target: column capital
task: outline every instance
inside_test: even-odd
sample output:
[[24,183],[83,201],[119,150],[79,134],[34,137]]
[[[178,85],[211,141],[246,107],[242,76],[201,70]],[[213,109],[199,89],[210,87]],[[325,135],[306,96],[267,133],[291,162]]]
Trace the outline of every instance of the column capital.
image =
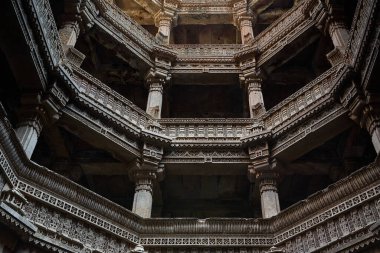
[[261,91],[262,86],[262,82],[263,82],[262,78],[261,78],[257,76],[253,76],[245,78],[245,84],[248,90],[248,92],[255,91]]

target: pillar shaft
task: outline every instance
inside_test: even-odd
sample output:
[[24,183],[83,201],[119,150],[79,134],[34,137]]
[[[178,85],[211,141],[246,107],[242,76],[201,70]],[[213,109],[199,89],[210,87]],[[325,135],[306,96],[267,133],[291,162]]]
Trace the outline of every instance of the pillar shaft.
[[329,28],[329,33],[335,48],[345,48],[348,40],[349,38],[349,32],[346,27],[343,21],[334,20],[330,23]]
[[31,118],[21,122],[16,130],[16,133],[21,143],[28,158],[30,158],[32,155],[35,148],[42,129],[42,125],[40,120],[37,115],[33,118]]
[[165,44],[169,44],[170,42],[170,37],[172,25],[172,17],[162,16],[160,17],[158,17],[157,25],[158,27],[158,31],[156,37],[161,40],[162,43]]
[[132,212],[137,214],[144,218],[149,218],[151,217],[153,198],[153,184],[151,179],[139,179],[136,183],[136,185],[133,203]]
[[62,44],[66,47],[74,47],[79,36],[79,31],[80,33],[78,22],[74,21],[70,22],[65,22],[61,29],[59,29],[59,34]]
[[162,81],[156,80],[154,81],[150,81],[149,90],[146,112],[150,115],[155,118],[161,118],[162,105],[163,99],[163,85]]
[[363,109],[363,113],[361,125],[366,128],[370,135],[371,135],[371,139],[376,152],[378,155],[380,152],[380,110],[379,108],[380,104],[376,103],[372,105],[368,105]]
[[252,18],[250,17],[244,17],[239,20],[239,24],[241,35],[241,40],[243,45],[246,44],[250,43],[254,38],[252,23]]
[[248,97],[249,109],[250,113],[250,117],[253,118],[260,116],[261,114],[265,112],[265,109],[263,96],[262,92],[261,87],[262,80],[259,78],[248,78],[246,81]]
[[277,189],[276,180],[274,179],[267,178],[263,179],[260,179],[259,188],[260,186],[261,204],[262,214],[263,218],[268,218],[272,217],[276,215],[280,212],[280,207],[278,194]]
[[132,212],[144,218],[150,218],[151,216],[153,200],[153,184],[156,179],[157,181],[157,168],[149,166],[147,167],[139,162],[138,161],[136,168],[131,171],[130,174],[131,179],[134,181],[136,186],[135,189],[134,197],[133,201]]

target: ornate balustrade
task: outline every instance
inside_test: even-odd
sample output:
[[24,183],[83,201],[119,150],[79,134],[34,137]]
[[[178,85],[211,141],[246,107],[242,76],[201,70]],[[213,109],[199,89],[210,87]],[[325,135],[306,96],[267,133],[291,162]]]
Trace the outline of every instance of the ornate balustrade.
[[324,102],[325,102],[332,97],[331,90],[337,85],[337,81],[341,74],[345,69],[345,65],[336,65],[290,96],[269,110],[263,117],[265,128],[271,130],[274,134],[278,134],[295,124],[298,120],[307,116],[307,112],[313,111]]
[[251,52],[253,48],[258,51],[260,55],[258,61],[257,66],[261,66],[282,49],[314,25],[315,22],[307,17],[304,12],[306,8],[310,8],[310,5],[316,4],[308,0],[302,2],[285,13],[266,29],[257,36],[251,44],[244,47],[234,57],[238,57]]
[[255,121],[251,119],[162,119],[158,121],[162,126],[166,135],[172,138],[174,142],[177,141],[184,141],[188,140],[192,141],[201,140],[208,140],[213,141],[218,140],[238,140],[249,133],[252,126]]
[[148,128],[149,122],[154,121],[154,119],[144,111],[127,99],[119,94],[109,87],[83,70],[79,68],[73,68],[74,72],[74,76],[75,84],[78,86],[81,97],[89,101],[96,106],[101,108],[108,115],[112,115],[116,117],[122,122],[127,124],[133,126],[136,131],[140,128]]
[[122,44],[136,55],[138,56],[147,63],[153,65],[150,55],[155,47],[159,44],[155,37],[148,32],[144,28],[113,4],[105,0],[95,0],[93,1],[86,1],[83,13],[84,17],[84,21],[91,25],[95,23],[96,25]]
[[59,37],[57,28],[55,23],[53,14],[48,0],[42,0],[40,1],[28,1],[28,6],[31,10],[32,15],[34,22],[34,26],[39,34],[40,36],[39,38],[44,46],[43,48],[47,55],[47,60],[50,66],[50,70],[58,66],[64,58],[64,51]]
[[242,45],[236,44],[173,44],[168,46],[176,52],[178,57],[177,61],[182,61],[186,59],[190,59],[195,58],[194,60],[200,60],[197,58],[212,58],[216,57],[221,58],[233,58],[235,54],[241,49]]

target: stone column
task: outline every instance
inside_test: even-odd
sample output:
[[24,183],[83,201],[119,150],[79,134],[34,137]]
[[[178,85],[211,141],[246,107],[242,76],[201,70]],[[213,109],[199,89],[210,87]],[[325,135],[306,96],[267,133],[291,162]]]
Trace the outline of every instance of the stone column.
[[333,18],[330,22],[328,29],[329,33],[335,48],[339,49],[343,49],[346,47],[349,37],[349,32],[346,27],[343,21],[335,18]]
[[45,118],[45,112],[41,105],[41,94],[24,94],[21,99],[21,107],[18,112],[19,123],[16,128],[16,134],[20,141],[28,158],[31,157],[35,148],[43,126],[43,121]]
[[158,119],[161,118],[162,105],[163,99],[163,89],[165,81],[163,78],[149,78],[147,82],[149,86],[149,92],[146,110],[147,113],[153,117]]
[[161,12],[160,12],[155,15],[155,23],[158,28],[158,33],[157,31],[156,38],[157,38],[164,44],[169,44],[170,42],[170,38],[171,30],[173,26],[174,16]]
[[79,50],[75,49],[75,45],[79,36],[80,30],[79,25],[77,21],[66,21],[63,25],[61,29],[59,30],[59,34],[66,56],[70,63],[78,67],[80,67],[83,62],[85,58],[85,55],[80,52]]
[[258,117],[264,113],[265,111],[264,101],[262,91],[261,89],[262,79],[258,77],[248,77],[250,78],[246,78],[245,82],[247,89],[248,96],[248,100],[250,115],[251,118],[255,118]]
[[327,54],[327,58],[331,64],[331,65],[335,65],[339,63],[343,60],[343,56],[347,43],[349,39],[349,32],[344,22],[344,17],[342,8],[332,3],[328,0],[328,7],[329,17],[327,21],[327,27],[326,27],[331,38],[334,46],[333,50]]
[[74,21],[66,21],[59,30],[59,35],[62,43],[65,48],[70,47],[74,47],[79,36],[80,31],[78,22]]
[[249,16],[242,16],[238,18],[237,23],[238,21],[238,26],[240,30],[241,34],[241,40],[243,45],[248,44],[254,39],[253,29],[252,24],[253,18]]
[[153,184],[157,177],[156,173],[152,170],[144,170],[139,168],[136,170],[132,171],[130,176],[134,181],[136,186],[135,190],[132,211],[133,212],[144,218],[150,218],[151,216],[153,200]]
[[35,148],[42,129],[42,124],[40,119],[38,115],[33,116],[35,117],[31,117],[21,122],[18,126],[16,130],[16,133],[21,143],[28,158],[30,158],[32,155]]
[[376,152],[378,155],[380,152],[380,107],[379,109],[380,104],[376,103],[377,104],[369,105],[365,106],[363,110],[363,115],[361,125],[365,127],[371,136],[371,139]]
[[267,175],[260,175],[258,179],[259,179],[259,184],[261,200],[261,204],[262,214],[263,218],[269,218],[277,215],[280,211],[280,207],[278,194],[277,189],[277,184],[275,175],[271,174]]

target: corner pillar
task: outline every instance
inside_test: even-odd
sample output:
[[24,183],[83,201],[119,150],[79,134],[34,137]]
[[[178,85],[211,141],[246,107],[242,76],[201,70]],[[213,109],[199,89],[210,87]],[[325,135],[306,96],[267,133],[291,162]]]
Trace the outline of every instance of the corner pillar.
[[255,146],[249,148],[249,153],[252,164],[248,168],[248,177],[251,181],[255,181],[259,187],[261,204],[262,216],[264,218],[270,218],[277,215],[280,211],[279,197],[278,195],[277,184],[278,174],[276,168],[277,163],[275,159],[270,160],[268,143],[264,142],[260,143],[256,143]]
[[74,47],[76,43],[79,36],[80,30],[79,25],[77,21],[65,21],[59,30],[59,35],[62,43],[65,48],[72,47]]
[[253,27],[252,25],[253,19],[251,16],[241,16],[237,18],[238,27],[239,27],[241,35],[241,40],[243,45],[245,45],[251,43],[254,38]]
[[163,12],[159,12],[154,16],[155,21],[155,25],[158,27],[158,31],[156,35],[156,38],[160,40],[163,44],[170,44],[170,37],[172,28],[175,24],[176,19],[175,19],[174,15],[167,14]]
[[327,29],[334,46],[333,50],[327,54],[327,58],[332,65],[335,65],[341,62],[343,58],[343,55],[349,39],[349,31],[346,26],[344,20],[344,14],[342,8],[334,3],[330,0],[328,2],[328,9],[329,17],[327,23],[326,29]]
[[262,91],[262,79],[258,77],[249,77],[245,79],[245,85],[247,90],[249,109],[251,119],[252,118],[256,118],[262,115],[266,111],[265,109],[263,96]]
[[146,111],[148,114],[157,119],[161,118],[162,107],[163,99],[163,91],[165,82],[164,78],[148,78],[147,83],[149,87],[149,92],[147,104]]
[[144,218],[150,218],[151,216],[153,200],[153,183],[156,178],[155,172],[149,171],[134,171],[132,177],[135,182],[135,190],[133,202],[132,212],[137,214]]
[[363,110],[363,115],[361,125],[366,128],[371,137],[372,142],[376,152],[378,155],[380,152],[380,107],[379,109],[380,104],[372,104],[365,106]]
[[270,172],[271,173],[265,172],[261,172],[256,176],[258,177],[260,194],[261,198],[261,204],[262,214],[263,218],[270,218],[277,215],[280,211],[280,207],[278,194],[277,187],[277,174]]
[[154,184],[163,179],[164,175],[164,169],[163,165],[159,163],[161,161],[163,153],[163,149],[159,147],[153,146],[145,143],[142,152],[142,159],[138,159],[129,173],[131,180],[135,182],[135,190],[133,202],[132,211],[137,214],[144,218],[150,218],[152,213],[153,199],[153,192]]
[[18,114],[19,122],[16,128],[16,134],[19,139],[22,146],[28,158],[32,156],[42,129],[43,125],[43,121],[45,117],[45,111],[40,104],[40,95],[27,95],[22,98],[22,106]]

